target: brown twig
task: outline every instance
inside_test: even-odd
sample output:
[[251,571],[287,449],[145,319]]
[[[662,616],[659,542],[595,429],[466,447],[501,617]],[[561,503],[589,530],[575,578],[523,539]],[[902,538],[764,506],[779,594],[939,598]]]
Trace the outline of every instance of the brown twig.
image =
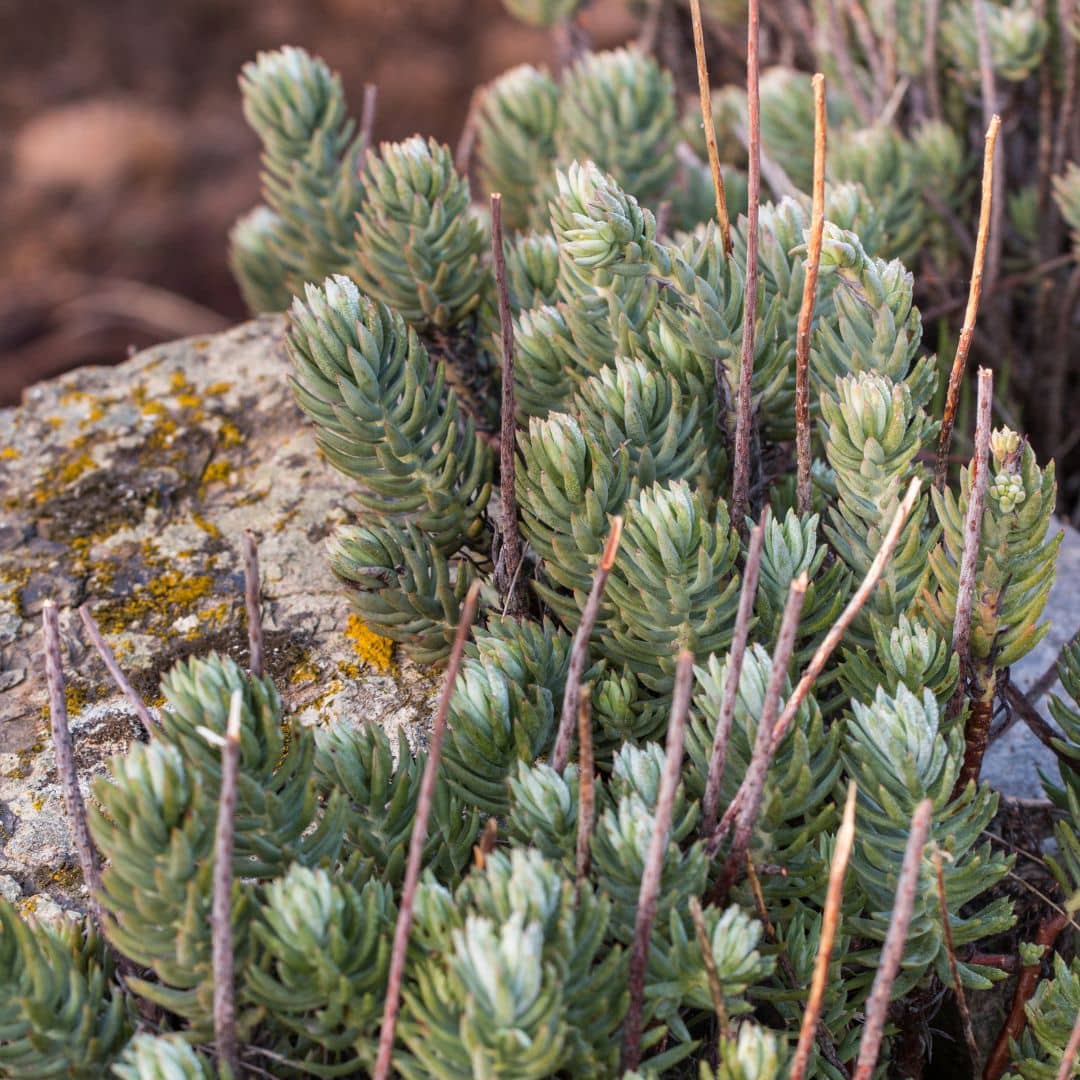
[[815,113],[812,211],[803,291],[797,326],[796,353],[796,398],[797,498],[798,512],[804,515],[812,512],[811,445],[809,378],[810,339],[815,302],[824,224],[825,200],[825,164],[827,125],[824,74],[816,73],[812,79]]
[[486,86],[476,86],[472,92],[464,124],[455,148],[454,161],[455,169],[463,178],[468,176],[479,128],[479,124],[487,91]]
[[497,569],[497,582],[504,605],[503,610],[514,618],[522,618],[526,611],[524,585],[519,572],[522,559],[515,480],[516,450],[516,412],[514,378],[514,332],[506,274],[502,222],[502,195],[494,192],[490,201],[491,211],[492,251],[500,322],[502,359],[500,463],[500,551]]
[[629,966],[629,1003],[623,1026],[622,1056],[620,1074],[636,1069],[640,1061],[645,976],[652,929],[655,918],[664,856],[667,848],[672,815],[683,755],[684,729],[690,702],[693,680],[693,653],[686,649],[679,653],[666,746],[666,758],[657,799],[653,830],[643,872],[635,918],[635,928]]
[[763,702],[750,762],[742,783],[745,795],[735,822],[732,844],[714,892],[714,898],[719,902],[725,898],[748,851],[754,825],[759,814],[769,767],[774,751],[773,730],[779,709],[781,695],[787,679],[808,582],[805,570],[791,583],[772,660],[770,675]]
[[855,836],[856,784],[850,781],[841,825],[837,833],[830,869],[817,954],[809,993],[802,1020],[799,1037],[788,1080],[804,1080],[822,1006],[834,942],[840,919],[844,879]]
[[361,157],[372,144],[377,105],[378,87],[373,83],[366,83],[364,89],[359,137],[360,153]]
[[847,93],[863,125],[870,126],[874,118],[874,111],[866,97],[859,82],[853,61],[848,48],[843,21],[835,0],[825,0],[827,12],[826,23],[829,33],[832,56],[845,87]]
[[[977,44],[983,117],[983,124],[989,130],[998,112],[996,86],[985,0],[973,0],[972,7]],[[1000,264],[1003,231],[1001,225],[1004,208],[1004,168],[992,172],[992,203],[989,226],[991,238],[987,255],[985,272],[988,285],[996,281]]]
[[[1000,127],[1000,118],[995,114],[987,130],[985,140],[981,204],[970,288],[963,324],[949,378],[945,408],[939,438],[934,483],[939,490],[943,488],[947,477],[948,457],[961,384],[974,331],[982,286],[987,247],[987,240],[991,222],[991,206],[994,200],[994,164],[995,148]],[[983,0],[976,0],[977,7]]]
[[[967,508],[963,528],[963,539],[953,631],[952,647],[959,660],[961,676],[947,707],[947,715],[951,720],[960,715],[966,693],[974,674],[970,652],[971,621],[976,589],[982,523],[988,474],[989,449],[992,421],[993,376],[989,369],[980,368],[978,376],[977,418],[974,455]],[[957,778],[954,797],[966,787],[969,781],[977,781],[989,738],[989,724],[982,721],[982,710],[972,709],[966,723],[964,761]]]
[[576,870],[579,883],[586,881],[590,864],[590,848],[595,812],[594,768],[592,734],[591,705],[591,687],[586,686],[581,689],[578,701],[579,781],[578,827],[576,841]]
[[599,613],[605,586],[616,556],[622,533],[623,518],[617,515],[611,519],[611,529],[573,640],[560,719],[552,756],[552,767],[561,775],[568,761],[574,726],[578,713],[578,696],[588,656],[589,639]]
[[1080,1011],[1075,1020],[1056,1075],[1056,1080],[1068,1080],[1073,1074],[1073,1066],[1080,1051]]
[[89,833],[85,807],[79,785],[68,721],[57,609],[52,600],[44,601],[42,613],[46,676],[48,689],[50,720],[57,770],[61,785],[65,807],[82,873],[89,895],[89,906],[93,917],[99,928],[103,925],[99,901],[101,889],[101,879],[97,853]]
[[113,652],[104,639],[96,622],[87,606],[79,607],[79,613],[91,642],[100,656],[113,680],[135,712],[144,730],[149,734],[157,725],[157,720],[131,684],[120,667]]
[[728,744],[734,716],[740,679],[753,611],[753,606],[757,588],[763,547],[765,511],[761,519],[751,530],[733,637],[728,654],[724,690],[712,745],[702,806],[701,835],[708,836],[714,831],[717,820],[721,785],[725,768]]
[[232,915],[233,855],[235,838],[234,821],[238,790],[241,715],[243,702],[242,690],[237,689],[232,694],[224,742],[222,748],[221,781],[215,844],[211,917],[213,988],[213,1020],[216,1052],[219,1062],[230,1070],[233,1076],[239,1076],[239,1062],[235,1025],[235,985]]
[[747,222],[747,246],[742,339],[736,409],[736,428],[734,446],[734,468],[730,508],[732,520],[740,536],[745,534],[749,492],[751,428],[753,424],[752,407],[752,385],[754,362],[754,341],[757,304],[758,226],[761,169],[759,67],[758,49],[760,28],[759,0],[748,0],[747,62],[748,137],[749,143],[747,183],[748,199]]
[[691,896],[688,905],[695,930],[695,934],[706,973],[711,998],[718,1025],[720,1039],[730,1039],[730,1030],[729,1021],[715,960],[709,940],[700,901],[697,896]]
[[880,957],[878,969],[865,1010],[865,1023],[852,1080],[871,1080],[881,1046],[892,988],[900,967],[920,879],[920,865],[931,826],[933,805],[931,799],[925,799],[916,807],[898,881],[896,895],[888,929]]
[[1062,764],[1074,766],[1076,761],[1065,754],[1060,745],[1062,736],[1043,717],[1031,702],[1027,695],[1014,684],[1009,683],[1004,691],[1006,700],[1010,708],[1014,710],[1029,729],[1046,747],[1052,751]]
[[[1018,1040],[1024,1029],[1027,1021],[1025,1008],[1036,990],[1042,971],[1042,958],[1021,968],[1010,1010],[986,1063],[983,1074],[983,1080],[998,1080],[1004,1072],[1011,1058],[1010,1041]],[[1050,950],[1063,930],[1070,920],[1065,912],[1057,911],[1046,916],[1039,926],[1034,938],[1034,944],[1044,946],[1046,951]]]
[[925,18],[922,61],[926,83],[927,101],[931,119],[940,121],[943,115],[938,78],[937,61],[937,37],[940,9],[940,0],[925,0]]
[[247,618],[250,659],[249,663],[251,674],[258,679],[264,676],[264,648],[260,604],[260,578],[257,551],[257,545],[253,532],[247,528],[243,535],[243,552],[245,587],[245,605]]
[[703,118],[704,132],[714,190],[717,222],[720,232],[725,255],[730,256],[732,249],[731,231],[724,184],[722,176],[711,102],[711,93],[705,49],[700,0],[691,0],[690,5],[701,113]]
[[421,783],[410,841],[391,955],[386,995],[373,1080],[388,1080],[390,1069],[408,942],[413,916],[413,911],[437,780],[442,745],[452,694],[462,660],[466,639],[476,613],[480,584],[477,579],[470,587],[463,605],[444,680],[428,746],[428,754]]
[[479,871],[484,869],[488,856],[494,851],[498,836],[498,820],[493,816],[488,819],[477,843],[474,847],[474,864]]
[[1063,90],[1054,141],[1052,159],[1052,171],[1056,174],[1063,172],[1077,94],[1077,31],[1075,27],[1075,0],[1058,0],[1058,18],[1062,51],[1062,66]]
[[933,853],[940,912],[949,966],[954,986],[954,991],[960,1016],[963,1033],[973,1068],[978,1059],[979,1053],[973,1030],[970,1011],[967,1003],[956,955],[946,895],[941,848],[935,843]]
[[[834,650],[875,588],[899,539],[900,534],[918,499],[922,481],[917,477],[912,479],[907,492],[896,512],[880,548],[863,581],[822,641],[787,702],[784,711],[776,723],[773,734],[773,752],[777,749],[801,706]],[[725,812],[711,843],[714,851],[732,824],[745,796],[745,778],[736,796]]]
[[[873,76],[873,96],[872,107],[875,114],[880,112],[892,86],[885,74],[885,65],[878,51],[876,38],[868,17],[859,0],[847,0],[847,13],[853,25],[863,53],[864,65]],[[883,46],[887,46],[887,42],[883,42]]]

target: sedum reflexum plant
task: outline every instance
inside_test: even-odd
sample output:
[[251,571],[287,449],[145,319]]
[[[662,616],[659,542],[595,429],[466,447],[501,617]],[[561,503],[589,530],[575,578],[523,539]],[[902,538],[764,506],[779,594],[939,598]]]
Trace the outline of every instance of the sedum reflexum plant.
[[[183,663],[166,676],[160,722],[97,783],[90,832],[106,864],[97,896],[101,933],[28,924],[0,903],[0,1067],[10,1075],[229,1076],[246,1069],[284,1076],[527,1077],[830,1077],[886,1075],[892,1063],[919,1059],[931,1001],[986,990],[1005,973],[979,945],[1007,934],[1016,918],[1002,884],[1012,864],[983,839],[999,800],[969,765],[971,717],[992,708],[1011,664],[1039,641],[1056,548],[1045,543],[1055,479],[1017,432],[994,432],[974,555],[965,543],[977,462],[923,495],[937,432],[938,362],[924,347],[914,278],[901,260],[937,240],[903,201],[875,205],[878,149],[850,149],[826,194],[817,301],[797,350],[814,214],[797,193],[760,206],[756,252],[746,214],[725,234],[692,188],[702,162],[681,148],[672,78],[638,50],[581,56],[559,77],[521,68],[495,83],[480,114],[477,174],[503,194],[489,220],[444,146],[419,138],[367,149],[361,173],[338,82],[303,52],[263,55],[244,76],[245,103],[266,148],[265,205],[234,233],[234,264],[253,306],[289,307],[287,341],[295,397],[355,499],[355,519],[332,531],[327,554],[361,618],[418,663],[450,666],[430,749],[414,754],[362,716],[314,731],[286,714],[271,680],[216,655]],[[1014,1048],[1015,1068],[1028,1077],[1063,1055],[1061,1015],[1075,996],[1075,972],[1058,960]],[[1080,790],[1071,771],[1049,794],[1061,808],[1060,887],[1078,888]],[[221,926],[231,928],[232,1052],[221,1021]],[[575,5],[518,3],[522,16],[543,26],[563,23]],[[1080,721],[1060,702],[1061,754],[1080,762]],[[809,491],[798,494],[791,441],[810,432]],[[1064,658],[1068,689],[1080,696],[1080,660]],[[812,389],[804,416],[794,415],[799,373]],[[748,467],[748,495],[741,505],[732,474]],[[758,261],[757,293],[747,298],[747,259]],[[221,823],[231,821],[232,857],[221,856]],[[224,798],[236,751],[235,808]],[[513,338],[513,379],[498,330]],[[507,266],[487,257],[493,231]],[[506,567],[518,531],[522,557]]]

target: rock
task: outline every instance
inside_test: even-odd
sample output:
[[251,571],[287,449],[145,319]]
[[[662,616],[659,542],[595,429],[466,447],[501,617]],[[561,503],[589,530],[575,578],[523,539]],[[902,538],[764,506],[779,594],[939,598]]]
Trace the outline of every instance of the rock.
[[138,692],[153,706],[160,705],[159,678],[179,659],[215,650],[248,661],[240,538],[249,527],[259,540],[267,666],[291,711],[306,723],[372,720],[421,740],[436,682],[430,672],[395,660],[390,645],[350,615],[347,597],[327,567],[321,543],[333,523],[347,518],[348,484],[323,462],[289,389],[281,318],[265,318],[212,338],[186,340],[152,349],[115,368],[85,368],[29,389],[20,408],[0,411],[0,487],[5,531],[0,539],[0,873],[12,876],[28,896],[42,893],[63,905],[79,904],[81,886],[51,751],[41,653],[40,610],[46,597],[59,603],[70,724],[85,795],[110,755],[123,751],[142,731],[88,641],[75,608],[87,603]]
[[[1049,694],[1067,698],[1058,679],[1054,678],[1047,689],[1042,689],[1044,675],[1053,667],[1064,645],[1080,632],[1080,597],[1077,592],[1077,584],[1080,580],[1080,532],[1065,523],[1058,523],[1054,529],[1065,533],[1058,555],[1056,579],[1051,591],[1043,618],[1050,623],[1051,629],[1041,643],[1010,670],[1010,678],[1024,693],[1035,687],[1030,697],[1044,717],[1056,728],[1048,708]],[[1017,719],[1004,733],[992,742],[984,758],[982,777],[1005,795],[1018,798],[1042,798],[1041,770],[1056,784],[1060,778],[1055,754],[1036,737],[1022,720]]]
[[22,891],[17,881],[9,875],[0,875],[0,897],[10,903],[14,903],[20,899],[22,895]]

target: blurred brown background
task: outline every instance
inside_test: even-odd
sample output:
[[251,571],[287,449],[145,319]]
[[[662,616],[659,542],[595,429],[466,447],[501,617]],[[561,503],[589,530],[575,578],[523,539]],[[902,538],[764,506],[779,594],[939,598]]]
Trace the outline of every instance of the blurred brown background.
[[[397,139],[419,131],[455,143],[473,87],[518,62],[550,61],[550,37],[511,20],[498,0],[34,0],[0,0],[0,377],[0,404],[14,404],[27,384],[77,365],[119,362],[130,350],[175,337],[220,329],[246,315],[226,265],[227,233],[234,219],[258,200],[258,144],[243,120],[236,80],[240,67],[259,50],[294,43],[322,55],[343,77],[351,109],[358,115],[365,81],[379,85],[376,137]],[[618,0],[598,0],[585,16],[595,44],[602,47],[627,39],[636,29]]]

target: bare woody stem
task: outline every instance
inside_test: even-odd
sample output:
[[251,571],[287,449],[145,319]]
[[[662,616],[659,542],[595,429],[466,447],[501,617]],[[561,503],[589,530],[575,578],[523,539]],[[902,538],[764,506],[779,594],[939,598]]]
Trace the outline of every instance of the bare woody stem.
[[472,92],[464,124],[455,148],[454,159],[455,170],[463,177],[468,177],[478,132],[480,119],[486,94],[486,86],[477,86]]
[[691,896],[688,904],[695,931],[695,935],[707,976],[710,995],[717,1021],[720,1039],[730,1039],[730,1025],[715,960],[709,940],[700,901],[697,896]]
[[744,778],[745,798],[736,819],[732,844],[727,859],[716,886],[714,896],[719,902],[724,899],[745,861],[754,825],[760,811],[768,770],[774,751],[773,730],[779,710],[781,697],[787,678],[808,583],[807,575],[804,571],[791,583],[772,660],[769,681],[767,685],[750,762]]
[[684,730],[690,703],[693,680],[693,654],[685,649],[679,653],[666,746],[666,758],[657,799],[653,830],[646,858],[636,911],[634,935],[629,966],[629,1003],[623,1026],[622,1056],[620,1074],[635,1070],[640,1062],[645,978],[652,928],[655,920],[664,855],[667,847],[675,798],[683,756]]
[[731,517],[740,535],[745,535],[745,518],[749,500],[750,444],[752,423],[752,385],[754,361],[754,339],[757,303],[758,227],[761,170],[759,69],[758,46],[760,24],[759,0],[748,0],[747,64],[748,132],[748,176],[747,247],[742,340],[736,408],[736,427],[734,449],[734,468],[731,502]]
[[691,13],[701,112],[703,120],[705,138],[715,197],[716,217],[725,255],[730,256],[732,249],[731,230],[725,190],[721,169],[711,102],[711,90],[708,71],[701,12],[700,0],[691,0]]
[[849,785],[841,826],[837,833],[830,869],[817,954],[809,993],[802,1020],[798,1042],[792,1062],[789,1080],[804,1080],[823,1002],[833,947],[840,921],[844,879],[855,835],[856,786],[853,780]]
[[753,606],[757,588],[762,554],[765,512],[751,531],[732,641],[728,654],[723,697],[712,744],[702,808],[701,835],[708,836],[714,831],[718,816],[720,792],[726,763],[727,750],[737,701],[738,690],[753,611]]
[[240,1074],[235,1025],[234,953],[232,927],[232,911],[233,857],[235,836],[234,823],[237,798],[240,749],[240,730],[243,699],[242,691],[237,689],[232,694],[222,754],[221,782],[216,833],[211,916],[213,986],[213,1020],[216,1052],[220,1063],[228,1068],[235,1077]]
[[579,883],[587,879],[590,863],[590,847],[595,815],[595,797],[591,707],[591,687],[585,686],[581,691],[578,703],[579,775],[578,825],[576,841],[576,870]]
[[411,928],[415,898],[436,786],[442,746],[452,694],[461,665],[466,640],[476,612],[481,582],[475,580],[470,587],[465,600],[452,647],[429,742],[428,755],[422,778],[409,848],[391,955],[386,995],[373,1080],[388,1080],[389,1076],[409,936]]
[[896,896],[877,971],[865,1010],[865,1023],[852,1080],[871,1080],[881,1047],[891,993],[902,959],[920,879],[920,867],[932,820],[932,800],[924,799],[917,807],[914,814],[897,887]]
[[516,458],[516,410],[514,384],[515,344],[503,245],[502,210],[502,195],[494,192],[491,197],[492,251],[500,321],[502,361],[500,466],[500,526],[501,548],[497,570],[497,578],[505,612],[516,618],[522,617],[526,610],[524,587],[520,572],[521,558],[521,540],[518,525],[515,472]]
[[[1009,1012],[984,1068],[983,1080],[999,1080],[1011,1060],[1011,1041],[1019,1039],[1027,1023],[1026,1006],[1036,990],[1042,971],[1041,959],[1032,964],[1023,966],[1020,971]],[[1070,922],[1068,914],[1063,911],[1052,911],[1040,924],[1034,937],[1034,944],[1052,948],[1064,929]]]
[[245,530],[243,536],[243,552],[245,587],[245,605],[248,627],[249,649],[249,665],[251,673],[257,678],[262,678],[264,674],[264,649],[260,605],[260,580],[256,542],[252,530]]
[[[915,477],[896,512],[880,548],[863,581],[822,641],[789,699],[773,731],[773,744],[774,752],[783,738],[828,660],[878,583],[900,537],[902,530],[918,499],[921,485],[920,479]],[[735,798],[727,809],[711,842],[714,850],[729,829],[745,798],[745,778]]]
[[1080,1051],[1080,1012],[1078,1012],[1056,1076],[1056,1080],[1068,1080],[1073,1074],[1073,1066]]
[[617,515],[612,518],[610,532],[573,640],[559,725],[550,764],[561,775],[568,762],[574,727],[578,713],[578,697],[588,655],[589,640],[598,616],[606,583],[617,553],[622,534],[623,518]]
[[981,293],[994,194],[994,154],[1000,126],[1000,117],[995,115],[990,122],[985,139],[981,202],[970,289],[962,327],[949,378],[945,407],[939,439],[934,484],[939,490],[944,487],[947,474],[949,452],[961,385],[973,336]]
[[373,133],[377,106],[378,86],[373,83],[366,83],[364,89],[359,137],[359,143],[362,153],[373,146]]
[[941,849],[935,844],[933,852],[939,906],[949,966],[965,1041],[973,1068],[980,1057],[973,1030],[971,1016],[967,1003],[956,955],[947,902]]
[[88,636],[105,665],[112,679],[128,701],[146,732],[151,732],[157,725],[157,720],[136,691],[120,667],[113,652],[105,641],[88,607],[84,605],[78,609]]
[[45,600],[42,613],[46,674],[49,699],[50,720],[57,770],[61,785],[66,813],[72,832],[79,864],[89,893],[89,906],[94,919],[99,928],[103,925],[99,901],[101,889],[101,879],[97,853],[89,833],[85,807],[79,785],[68,721],[57,609],[52,600]]
[[940,120],[943,116],[938,78],[937,49],[937,39],[940,8],[940,0],[924,0],[924,16],[925,20],[922,58],[925,77],[928,106],[931,119]]
[[[961,676],[948,706],[948,715],[953,718],[960,714],[965,694],[973,673],[970,646],[971,628],[988,473],[989,450],[992,421],[993,375],[989,369],[980,369],[978,379],[977,420],[975,438],[975,448],[966,513],[963,528],[963,539],[953,631],[953,651],[958,655]],[[957,778],[955,793],[959,793],[972,779],[977,781],[990,730],[983,731],[980,719],[982,711],[973,709],[966,726],[964,762]]]
[[810,343],[825,218],[825,166],[827,123],[824,74],[814,74],[812,81],[815,111],[812,211],[803,292],[797,326],[796,351],[796,397],[797,505],[800,515],[812,513],[810,397],[809,382]]

